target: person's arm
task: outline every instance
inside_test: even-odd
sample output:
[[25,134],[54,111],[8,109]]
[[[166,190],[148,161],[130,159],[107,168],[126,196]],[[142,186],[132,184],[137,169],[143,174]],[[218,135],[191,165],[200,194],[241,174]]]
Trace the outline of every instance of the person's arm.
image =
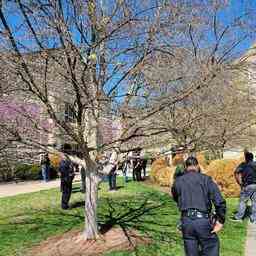
[[242,186],[242,173],[243,167],[242,169],[243,163],[239,165],[236,169],[234,173],[234,176],[236,181],[239,186]]
[[209,186],[210,198],[213,203],[215,208],[217,221],[216,222],[213,228],[213,229],[212,233],[216,233],[220,231],[223,227],[224,222],[225,224],[226,206],[226,202],[224,198],[223,198],[219,189],[216,183],[210,178],[209,179]]
[[235,179],[237,183],[241,188],[242,185],[242,177],[241,173],[237,172],[235,172],[234,175]]
[[178,192],[176,187],[176,183],[175,181],[171,188],[171,194],[175,202],[178,202]]
[[63,161],[61,160],[59,164],[58,171],[59,177],[61,177],[63,169]]

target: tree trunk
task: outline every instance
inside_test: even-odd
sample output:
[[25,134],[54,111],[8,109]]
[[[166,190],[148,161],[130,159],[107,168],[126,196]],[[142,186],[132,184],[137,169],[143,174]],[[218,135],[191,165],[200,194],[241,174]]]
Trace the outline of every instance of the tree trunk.
[[85,232],[84,230],[85,239],[88,240],[97,239],[98,235],[97,211],[98,191],[98,187],[101,179],[99,175],[96,170],[89,169],[89,171],[87,168],[86,175],[86,183],[85,204]]
[[85,193],[86,189],[86,183],[85,185],[86,181],[86,170],[84,166],[82,166],[81,170],[80,168],[81,182],[81,192],[84,193]]

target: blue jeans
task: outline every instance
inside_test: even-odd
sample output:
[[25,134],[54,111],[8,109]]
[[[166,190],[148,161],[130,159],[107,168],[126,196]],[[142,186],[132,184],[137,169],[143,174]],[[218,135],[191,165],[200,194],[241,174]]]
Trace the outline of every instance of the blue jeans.
[[124,165],[123,170],[122,170],[125,182],[128,182],[128,178],[127,174],[128,170],[128,166],[127,161]]
[[182,231],[184,243],[185,255],[188,256],[219,256],[219,241],[218,237],[215,233],[211,233],[212,229],[212,226],[208,218],[197,218],[193,219],[188,217],[183,217],[181,221],[182,221]]
[[117,189],[116,184],[116,173],[111,173],[108,175],[109,181],[109,189],[112,190],[116,190]]
[[251,200],[252,206],[252,212],[250,217],[251,221],[255,222],[256,220],[256,184],[251,184],[253,185],[249,185],[243,188],[242,189],[240,193],[240,199],[238,209],[237,215],[236,213],[235,218],[238,219],[242,219],[244,216],[246,210],[247,204],[248,201]]
[[49,166],[47,165],[42,165],[42,170],[41,168],[42,172],[42,176],[44,181],[47,182],[49,181]]

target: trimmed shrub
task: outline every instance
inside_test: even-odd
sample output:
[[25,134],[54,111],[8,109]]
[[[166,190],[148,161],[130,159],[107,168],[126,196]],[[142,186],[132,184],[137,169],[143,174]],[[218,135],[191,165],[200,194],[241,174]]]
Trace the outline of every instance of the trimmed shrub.
[[175,167],[169,167],[166,158],[159,158],[154,161],[151,167],[150,176],[151,180],[162,186],[170,186],[171,183],[172,185],[173,180],[173,176],[175,171]]
[[172,161],[172,165],[175,166],[180,165],[178,164],[183,164],[184,162],[184,155],[182,153],[178,153],[180,154],[176,154],[173,158]]
[[165,158],[159,158],[157,159],[152,163],[150,173],[150,177],[152,180],[152,181],[156,182],[156,179],[157,173],[159,170],[160,169],[161,169],[167,166],[167,162],[166,162]]
[[208,162],[204,154],[205,153],[200,153],[202,152],[198,153],[197,152],[196,157],[199,163],[201,169],[204,170],[207,168],[208,164]]
[[35,180],[40,179],[40,177],[41,169],[39,165],[33,165],[23,164],[19,164],[15,166],[14,177],[23,180]]
[[240,192],[240,188],[236,181],[234,177],[234,172],[235,168],[239,165],[240,161],[234,159],[230,160],[226,159],[222,159],[220,160],[215,160],[211,162],[207,168],[207,175],[211,176],[215,181],[218,185],[223,194],[228,197],[234,197],[238,196]]
[[[203,172],[212,177],[213,179],[218,185],[223,194],[228,197],[237,197],[240,192],[240,188],[236,181],[234,177],[234,172],[237,166],[241,163],[241,159],[231,159],[233,160],[225,159],[220,159],[211,161],[209,165],[207,165],[207,160],[203,154],[199,153],[197,156],[200,166]],[[173,162],[178,166],[174,166],[170,167],[165,159],[166,158],[160,158],[155,160],[152,165],[150,173],[150,177],[152,181],[162,186],[170,186],[173,182],[174,174],[177,167],[179,169],[181,165],[181,155],[176,155]]]
[[163,168],[158,170],[157,177],[156,176],[157,182],[160,186],[167,186],[169,187],[173,182],[174,173],[175,171],[175,167],[165,167]]
[[61,157],[59,153],[58,155],[57,153],[55,154],[49,154],[49,158],[51,163],[51,166],[55,169],[57,169],[58,168],[61,161]]

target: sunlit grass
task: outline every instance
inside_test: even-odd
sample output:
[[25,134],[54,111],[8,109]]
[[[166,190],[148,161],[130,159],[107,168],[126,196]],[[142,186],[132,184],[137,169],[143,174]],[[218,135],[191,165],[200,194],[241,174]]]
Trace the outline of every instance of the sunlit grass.
[[[121,225],[126,228],[131,228],[139,230],[143,234],[147,234],[152,240],[151,246],[141,246],[136,249],[136,255],[146,256],[150,255],[155,256],[178,256],[183,255],[183,248],[181,236],[176,230],[176,224],[179,218],[179,214],[176,205],[168,195],[151,188],[142,184],[130,182],[126,185],[119,179],[118,184],[121,188],[116,192],[112,193],[108,192],[107,184],[103,183],[99,192],[100,197],[99,204],[99,220],[101,225],[113,224],[117,226]],[[52,235],[60,234],[72,229],[82,229],[84,224],[83,207],[83,199],[84,195],[78,192],[78,185],[75,185],[75,191],[72,195],[71,204],[76,207],[68,211],[64,211],[60,209],[60,194],[59,189],[55,189],[0,199],[0,256],[23,255],[28,248]],[[220,237],[221,239],[222,256],[239,256],[243,255],[246,230],[246,223],[234,223],[227,221],[225,228]],[[230,216],[235,209],[237,203],[237,199],[228,199],[228,215]],[[117,252],[113,253],[107,253],[108,256],[118,256],[135,255],[135,252]]]

